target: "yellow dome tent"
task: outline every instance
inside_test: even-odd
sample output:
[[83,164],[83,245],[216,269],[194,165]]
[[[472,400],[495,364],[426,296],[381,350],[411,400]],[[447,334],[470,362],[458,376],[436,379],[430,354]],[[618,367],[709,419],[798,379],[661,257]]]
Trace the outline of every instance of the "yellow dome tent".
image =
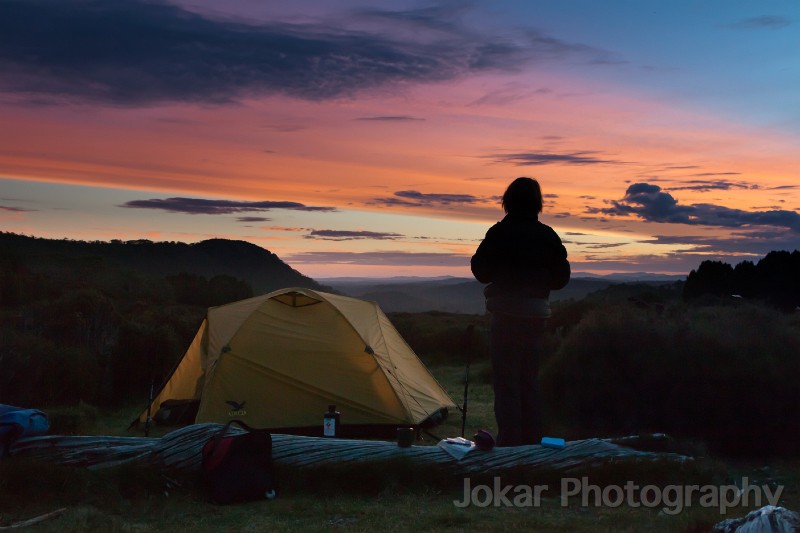
[[239,419],[254,427],[269,428],[280,432],[321,435],[323,415],[331,404],[341,413],[342,436],[393,435],[398,426],[431,427],[441,422],[455,404],[375,303],[302,288],[288,288],[209,309],[191,345],[162,389],[136,421],[143,422],[151,411],[156,421],[169,418],[169,409],[192,404],[197,407],[196,417],[187,421],[224,423],[232,419]]

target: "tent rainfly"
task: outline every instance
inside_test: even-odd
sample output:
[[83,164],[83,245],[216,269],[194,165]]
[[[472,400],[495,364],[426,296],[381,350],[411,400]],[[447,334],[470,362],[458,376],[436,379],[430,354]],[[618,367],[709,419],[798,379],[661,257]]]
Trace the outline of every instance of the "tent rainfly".
[[322,435],[323,415],[331,404],[341,413],[341,436],[394,436],[397,426],[431,427],[441,423],[455,404],[394,327],[376,303],[302,288],[286,288],[263,295],[209,309],[192,343],[162,389],[134,423],[143,422],[151,411],[157,424],[174,422],[183,415],[183,423],[226,422],[232,419],[241,420],[254,427],[269,428],[277,432],[313,435]]

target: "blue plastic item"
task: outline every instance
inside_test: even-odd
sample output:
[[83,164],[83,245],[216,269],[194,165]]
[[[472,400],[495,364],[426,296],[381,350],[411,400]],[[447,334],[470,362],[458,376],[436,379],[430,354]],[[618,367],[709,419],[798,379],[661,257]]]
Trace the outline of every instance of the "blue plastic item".
[[541,440],[541,445],[545,447],[554,448],[564,448],[566,444],[564,438],[544,437]]

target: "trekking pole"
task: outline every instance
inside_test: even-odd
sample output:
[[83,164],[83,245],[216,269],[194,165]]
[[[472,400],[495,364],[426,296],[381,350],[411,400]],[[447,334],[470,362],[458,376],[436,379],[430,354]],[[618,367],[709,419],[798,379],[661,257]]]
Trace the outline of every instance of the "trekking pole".
[[467,328],[465,335],[463,348],[465,353],[466,361],[464,381],[464,397],[462,409],[461,408],[462,414],[461,437],[463,438],[465,433],[465,429],[468,407],[469,368],[470,366],[470,353],[473,343],[474,325],[470,324]]
[[151,378],[151,382],[149,395],[148,399],[147,412],[145,424],[145,437],[149,437],[150,424],[151,420],[151,406],[153,401],[154,387],[154,379]]

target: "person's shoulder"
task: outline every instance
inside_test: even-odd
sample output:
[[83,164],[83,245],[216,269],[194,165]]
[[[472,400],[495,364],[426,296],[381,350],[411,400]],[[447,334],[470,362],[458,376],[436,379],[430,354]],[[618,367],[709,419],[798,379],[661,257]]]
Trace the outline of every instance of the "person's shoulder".
[[560,243],[560,238],[557,232],[550,226],[541,222],[542,221],[537,221],[540,231],[547,236],[552,239],[558,240]]
[[545,232],[549,233],[554,231],[550,226],[544,223],[537,218],[530,221],[530,225],[538,231]]
[[505,225],[503,224],[504,220],[502,220],[495,223],[491,226],[489,228],[487,231],[486,235],[488,236],[491,234],[496,234],[502,232],[504,229]]
[[550,226],[542,222],[537,220],[537,223],[540,228],[544,231],[545,231],[549,233],[556,234],[556,231]]

